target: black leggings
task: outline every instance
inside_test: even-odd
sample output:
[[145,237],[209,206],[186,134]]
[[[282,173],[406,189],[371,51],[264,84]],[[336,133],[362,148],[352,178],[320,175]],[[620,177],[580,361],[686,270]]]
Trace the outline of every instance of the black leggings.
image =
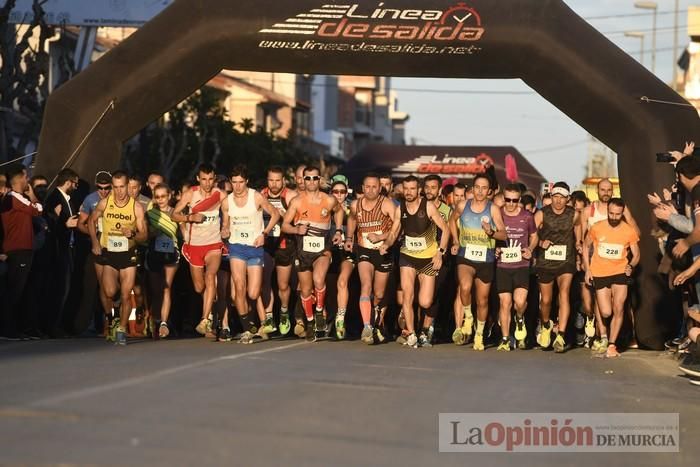
[[33,254],[33,250],[18,250],[7,253],[7,289],[8,299],[6,303],[9,305],[5,310],[4,323],[4,331],[8,333],[15,333],[19,331],[18,325],[25,325],[28,317],[25,314],[28,307],[22,301],[32,264]]

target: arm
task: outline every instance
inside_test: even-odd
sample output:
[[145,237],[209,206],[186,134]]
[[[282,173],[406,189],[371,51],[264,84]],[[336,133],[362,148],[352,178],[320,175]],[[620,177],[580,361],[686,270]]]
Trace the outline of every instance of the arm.
[[497,206],[493,205],[491,207],[491,215],[495,225],[496,229],[492,231],[490,236],[496,240],[505,241],[507,240],[507,234],[502,216],[500,209]]
[[184,215],[183,212],[188,205],[191,201],[192,197],[192,191],[187,191],[181,198],[173,210],[171,217],[173,221],[180,223],[181,222],[190,222],[190,215]]
[[590,250],[593,244],[593,230],[590,230],[584,240],[583,245],[583,252],[582,254],[583,266],[585,273],[585,281],[589,286],[592,282],[592,273],[590,270]]
[[90,217],[90,215],[85,212],[81,207],[78,220],[77,227],[80,232],[86,235],[89,235],[89,231],[88,226],[87,224]]
[[691,219],[680,214],[671,214],[668,219],[668,222],[670,226],[682,233],[689,234],[693,231],[693,223]]
[[98,220],[102,217],[104,210],[106,206],[106,198],[99,202],[95,209],[89,217],[87,224],[88,232],[91,240],[92,246],[92,252],[97,256],[101,255],[102,248],[97,238],[97,227],[96,227]]
[[295,235],[304,235],[306,232],[307,226],[301,225],[293,226],[292,223],[296,215],[298,202],[297,201],[298,198],[294,198],[289,205],[287,211],[284,216],[281,229],[283,233]]
[[[268,236],[280,220],[280,214],[278,210],[264,197],[260,193],[256,192],[255,197],[258,202],[258,206],[270,216],[269,220],[263,231],[263,236]],[[222,203],[222,206],[229,203]]]
[[[136,224],[137,222],[136,232],[131,232],[135,241],[139,243],[146,241],[148,238],[148,230],[147,225],[145,219],[145,215],[144,208],[138,203],[136,203],[135,206]],[[124,229],[125,231],[130,229]]]
[[335,245],[339,245],[342,243],[343,233],[343,224],[345,213],[342,206],[332,195],[327,198],[331,200],[331,207],[333,214],[334,222],[336,229],[331,242]]
[[348,218],[346,227],[345,242],[345,247],[346,251],[351,251],[354,243],[354,238],[357,225],[356,214],[357,216],[357,199],[351,203],[350,208],[350,212]]
[[638,236],[639,234],[640,236],[640,230],[633,215],[630,210],[629,207],[625,207],[624,212],[623,210],[623,215],[628,224],[634,229]]
[[457,206],[453,211],[448,222],[448,226],[450,231],[451,238],[453,239],[452,254],[455,255],[458,253],[459,247],[459,236],[458,221],[461,216],[466,205],[466,202],[462,201]]
[[229,201],[225,200],[221,203],[222,221],[221,235],[222,239],[229,239],[231,234],[230,229],[230,218],[228,202]]
[[695,219],[695,225],[693,230],[687,238],[683,239],[677,240],[676,245],[673,249],[672,253],[675,257],[679,258],[683,256],[690,248],[692,246],[700,242],[700,209],[695,209],[694,213]]
[[576,248],[579,253],[582,251],[582,243],[583,241],[581,223],[581,217],[579,213],[576,213],[574,219],[574,230],[575,242]]
[[394,244],[400,233],[401,227],[401,210],[397,208],[394,213],[392,228],[388,237],[382,244],[380,248],[380,252],[382,255],[386,254],[389,248]]

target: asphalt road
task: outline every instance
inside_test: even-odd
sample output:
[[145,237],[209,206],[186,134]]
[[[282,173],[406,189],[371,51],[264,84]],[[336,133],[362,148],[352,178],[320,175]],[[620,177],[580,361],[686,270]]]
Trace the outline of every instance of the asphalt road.
[[[617,360],[595,358],[581,348],[562,355],[535,350],[499,354],[492,348],[483,353],[447,345],[415,350],[391,344],[368,348],[358,341],[308,343],[297,340],[277,340],[250,345],[213,343],[200,339],[161,341],[137,341],[120,348],[97,339],[0,343],[0,464],[195,465],[395,465],[410,466],[475,465],[564,466],[568,465],[673,466],[698,465],[700,450],[700,392],[679,375],[675,359],[660,352],[629,351]],[[443,412],[680,412],[680,453],[514,454],[438,453],[438,414]]]

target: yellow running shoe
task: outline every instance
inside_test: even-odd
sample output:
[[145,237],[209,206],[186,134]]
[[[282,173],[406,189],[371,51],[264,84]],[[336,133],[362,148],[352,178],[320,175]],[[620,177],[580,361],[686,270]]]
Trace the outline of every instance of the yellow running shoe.
[[586,320],[584,328],[585,335],[590,338],[594,337],[595,335],[595,322],[593,317],[586,317]]
[[459,346],[464,345],[465,343],[465,336],[460,328],[456,328],[452,336],[453,343]]
[[464,320],[461,329],[462,334],[466,336],[470,336],[472,334],[473,326],[473,317],[471,313],[467,313],[464,318]]
[[474,337],[474,341],[473,348],[476,351],[485,351],[483,334],[476,333]]
[[553,344],[553,347],[556,353],[562,353],[565,351],[566,345],[563,337],[561,334],[557,334]]
[[539,333],[537,336],[537,341],[539,345],[540,345],[542,349],[546,349],[550,346],[551,342],[551,336],[552,326],[550,321],[548,328],[542,325]]
[[502,340],[500,344],[497,349],[497,351],[503,351],[507,352],[511,351],[510,343],[509,340]]
[[516,340],[521,341],[525,340],[527,336],[527,330],[523,318],[516,317],[515,324],[515,329],[514,336]]

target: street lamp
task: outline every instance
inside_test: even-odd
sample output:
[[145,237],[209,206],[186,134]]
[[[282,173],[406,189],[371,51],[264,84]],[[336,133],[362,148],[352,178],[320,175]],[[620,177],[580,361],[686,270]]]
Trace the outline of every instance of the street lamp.
[[636,1],[634,4],[635,8],[653,10],[653,18],[652,41],[652,58],[651,71],[655,74],[656,52],[656,43],[657,21],[657,16],[658,4],[653,1]]
[[644,48],[645,34],[641,32],[637,31],[628,31],[624,33],[625,37],[637,38],[640,39],[641,44],[640,53],[640,62],[643,66],[644,64]]

